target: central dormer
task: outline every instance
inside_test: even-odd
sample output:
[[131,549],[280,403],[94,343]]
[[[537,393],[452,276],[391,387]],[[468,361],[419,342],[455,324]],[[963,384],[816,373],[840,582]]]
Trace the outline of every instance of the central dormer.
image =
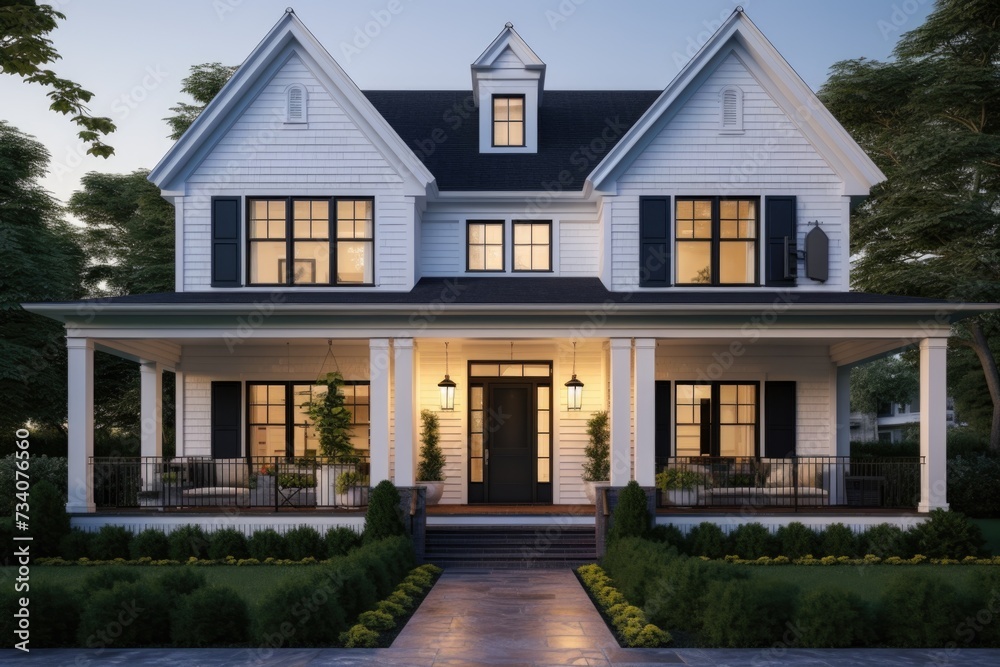
[[501,32],[471,67],[473,92],[475,104],[479,109],[479,144],[481,153],[538,153],[538,109],[541,104],[546,66],[524,41],[508,22]]

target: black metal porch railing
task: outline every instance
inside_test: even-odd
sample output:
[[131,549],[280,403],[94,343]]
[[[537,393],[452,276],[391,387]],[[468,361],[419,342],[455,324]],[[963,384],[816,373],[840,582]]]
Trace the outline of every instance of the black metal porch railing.
[[307,508],[348,509],[367,507],[369,490],[369,459],[366,452],[346,459],[315,457],[252,457],[221,459],[206,457],[163,457],[91,458],[89,464],[93,482],[95,504],[98,508],[165,509],[228,507],[283,510],[299,510]]
[[920,479],[924,457],[895,457],[805,456],[778,458],[692,456],[656,458],[657,507],[799,508],[850,507],[906,509],[916,508],[920,497]]

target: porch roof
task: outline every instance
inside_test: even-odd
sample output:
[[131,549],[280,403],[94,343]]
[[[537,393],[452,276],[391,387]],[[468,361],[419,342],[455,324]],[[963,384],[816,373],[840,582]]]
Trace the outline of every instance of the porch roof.
[[253,289],[153,293],[75,301],[24,303],[25,309],[66,322],[85,315],[202,314],[230,311],[243,312],[262,303],[277,312],[314,314],[348,310],[353,314],[407,312],[433,304],[438,312],[464,313],[486,313],[499,310],[535,311],[568,313],[613,304],[615,312],[712,315],[752,313],[780,304],[781,310],[804,315],[815,314],[928,315],[951,322],[967,316],[1000,308],[1000,304],[971,303],[913,297],[852,292],[760,289],[685,289],[609,291],[598,278],[518,277],[422,278],[410,292],[391,292],[357,288],[265,290]]

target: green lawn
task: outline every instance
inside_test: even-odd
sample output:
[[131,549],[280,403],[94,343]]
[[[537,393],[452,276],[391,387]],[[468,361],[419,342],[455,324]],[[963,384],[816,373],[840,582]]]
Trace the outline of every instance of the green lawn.
[[[129,568],[139,573],[142,579],[153,579],[168,571],[183,568],[192,568],[204,574],[208,585],[226,586],[237,591],[251,607],[257,606],[267,594],[282,582],[294,577],[307,576],[317,571],[316,566],[251,566],[247,567],[227,566],[207,566],[203,567],[181,566],[134,566]],[[31,568],[31,584],[57,584],[72,590],[78,589],[89,572],[103,566],[36,566]],[[16,568],[12,567],[0,568],[0,580],[12,581],[16,574]]]
[[971,519],[972,523],[979,526],[986,541],[986,547],[989,551],[991,555],[1000,555],[1000,519]]
[[981,573],[986,566],[935,566],[931,565],[905,566],[874,565],[868,566],[822,566],[800,565],[768,566],[745,566],[756,578],[766,581],[791,583],[804,592],[817,587],[829,585],[853,592],[869,602],[876,602],[889,581],[912,576],[916,571],[938,577],[959,589],[971,587],[976,573]]

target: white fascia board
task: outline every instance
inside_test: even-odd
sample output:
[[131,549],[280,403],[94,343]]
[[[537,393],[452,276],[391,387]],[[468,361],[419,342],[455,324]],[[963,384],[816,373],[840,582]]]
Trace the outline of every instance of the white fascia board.
[[347,107],[348,115],[366,129],[365,133],[385,157],[410,183],[409,194],[425,194],[435,179],[426,167],[370,103],[353,81],[294,13],[288,12],[269,32],[218,94],[151,172],[148,178],[159,187],[171,190],[180,190],[186,177],[192,172],[281,66],[295,53],[312,65],[313,72],[331,95]]
[[[629,131],[593,170],[587,180],[587,187],[606,191],[641,151],[671,116],[671,107],[680,106],[698,85],[730,51],[734,50],[758,81],[771,95],[845,183],[845,195],[866,196],[871,187],[887,178],[876,165],[822,104],[812,91],[744,13],[736,10],[684,67]],[[800,119],[803,104],[810,112]]]

